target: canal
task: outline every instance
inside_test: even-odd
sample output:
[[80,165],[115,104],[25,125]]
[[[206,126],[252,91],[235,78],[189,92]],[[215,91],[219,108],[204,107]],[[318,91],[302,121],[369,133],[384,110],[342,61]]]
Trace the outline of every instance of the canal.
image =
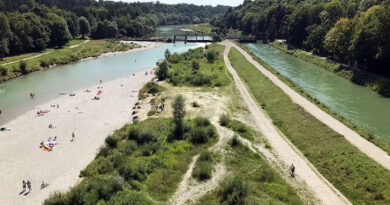
[[266,44],[243,44],[257,56],[276,69],[281,74],[290,79],[312,96],[316,98],[322,103],[338,114],[352,121],[357,125],[362,127],[372,133],[390,142],[390,99],[383,97],[367,88],[352,83],[346,79],[324,69],[285,53]]

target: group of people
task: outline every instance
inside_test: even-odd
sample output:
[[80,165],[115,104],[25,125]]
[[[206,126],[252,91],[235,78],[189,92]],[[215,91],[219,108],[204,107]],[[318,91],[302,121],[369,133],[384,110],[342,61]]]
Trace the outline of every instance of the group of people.
[[32,188],[31,187],[31,183],[28,179],[27,182],[24,180],[22,182],[23,191],[21,193],[25,192],[26,190],[26,186],[28,188],[28,192],[31,192]]

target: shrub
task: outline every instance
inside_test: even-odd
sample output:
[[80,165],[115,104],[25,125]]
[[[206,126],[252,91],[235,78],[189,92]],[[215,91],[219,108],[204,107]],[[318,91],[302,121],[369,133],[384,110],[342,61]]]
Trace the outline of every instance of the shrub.
[[28,73],[27,66],[25,61],[20,61],[19,66],[19,68],[22,74],[27,74]]
[[120,152],[115,152],[114,154],[110,156],[110,159],[113,164],[116,168],[120,166],[124,163],[126,162],[126,156]]
[[40,61],[40,66],[43,67],[48,67],[49,65],[49,64],[46,60],[42,59]]
[[231,147],[234,147],[240,144],[240,142],[237,135],[234,135],[229,144],[230,144]]
[[195,117],[193,120],[193,121],[196,127],[197,126],[201,126],[205,127],[211,125],[210,121],[207,118],[198,116],[199,117]]
[[228,127],[229,123],[230,123],[231,119],[229,115],[225,113],[226,114],[222,114],[219,119],[219,122],[221,126]]
[[191,103],[192,107],[200,107],[200,105],[195,101],[194,101]]
[[160,63],[159,63],[158,67],[156,71],[156,76],[157,76],[159,80],[163,80],[167,77],[168,73],[168,64],[166,60],[165,60]]
[[275,178],[274,172],[271,169],[267,168],[262,168],[264,169],[260,169],[260,175],[259,180],[262,182],[266,182],[270,183],[274,182]]
[[213,160],[213,154],[209,151],[205,151],[201,153],[198,160],[206,162],[212,162]]
[[5,67],[0,67],[0,75],[3,76],[7,76],[8,74],[8,69],[4,68]]
[[128,138],[129,140],[133,140],[137,141],[137,138],[138,140],[140,134],[140,130],[134,126],[131,126],[131,127],[128,133]]
[[212,175],[212,168],[211,163],[202,161],[199,161],[195,167],[192,173],[192,177],[193,177],[201,181],[204,181],[210,179]]
[[113,196],[110,199],[107,203],[107,205],[150,205],[155,204],[150,199],[143,194],[135,191],[125,190],[127,191],[122,191],[118,192]]
[[245,204],[245,198],[247,195],[247,186],[240,177],[236,176],[228,176],[222,181],[221,186],[219,192],[222,198],[222,203],[224,202],[228,204],[242,205]]
[[47,205],[65,205],[69,204],[68,201],[67,195],[63,193],[57,191],[51,194],[50,194],[49,198],[45,199],[44,203],[42,204]]
[[101,156],[106,157],[112,153],[112,149],[109,147],[103,145],[103,147],[102,145],[99,149],[99,151],[96,157],[97,158]]
[[114,164],[109,160],[105,157],[100,156],[91,163],[83,170],[80,173],[80,177],[92,176],[96,174],[102,174],[107,173],[113,170],[114,168]]
[[206,56],[208,63],[213,63],[219,54],[217,51],[212,50],[208,50],[205,55],[206,55]]
[[190,130],[189,134],[189,138],[192,143],[197,144],[202,144],[207,142],[209,137],[208,138],[207,131],[204,127],[194,127]]
[[157,137],[155,133],[154,132],[150,130],[145,129],[143,130],[142,130],[137,141],[138,144],[142,144],[146,143],[155,142],[157,141]]
[[199,62],[194,60],[194,61],[191,62],[191,65],[193,73],[196,73],[200,68]]
[[150,109],[152,110],[148,111],[147,116],[152,116],[156,114],[158,112],[154,109]]
[[160,86],[156,83],[151,81],[152,82],[148,82],[146,85],[146,89],[147,93],[154,94],[160,92],[161,90]]
[[113,135],[109,136],[105,139],[105,141],[106,145],[111,148],[115,148],[117,146],[118,138],[115,136],[111,136]]

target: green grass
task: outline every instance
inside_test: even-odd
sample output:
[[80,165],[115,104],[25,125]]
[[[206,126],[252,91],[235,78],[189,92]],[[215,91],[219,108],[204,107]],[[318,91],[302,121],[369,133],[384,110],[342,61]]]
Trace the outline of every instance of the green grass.
[[[132,45],[121,44],[115,41],[105,40],[92,40],[79,46],[75,48],[69,48],[70,45],[74,45],[82,42],[85,40],[73,40],[67,44],[69,44],[60,49],[47,49],[43,51],[38,53],[34,53],[24,54],[18,56],[6,57],[4,61],[1,61],[1,64],[21,60],[25,58],[32,57],[36,55],[42,54],[50,52],[49,54],[42,55],[42,56],[25,61],[27,65],[27,73],[37,71],[45,68],[51,65],[58,65],[65,64],[78,61],[83,58],[92,57],[96,57],[105,52],[124,51],[136,47]],[[16,62],[11,64],[0,66],[0,68],[5,68],[7,71],[6,75],[2,75],[0,72],[0,82],[12,79],[21,76],[22,74],[19,67],[20,62]]]
[[[175,191],[184,174],[187,170],[193,156],[197,154],[201,153],[217,141],[217,137],[213,137],[203,144],[192,144],[189,139],[179,140],[175,140],[171,142],[166,141],[167,136],[172,134],[174,123],[171,118],[151,118],[144,121],[131,125],[127,125],[120,129],[114,132],[114,134],[106,138],[106,145],[101,148],[95,159],[85,169],[80,172],[80,177],[83,177],[83,181],[66,193],[53,193],[43,204],[80,204],[77,202],[82,202],[82,204],[93,204],[106,202],[111,205],[123,200],[123,204],[129,204],[132,198],[141,202],[147,200],[146,204],[161,203],[166,203],[169,198]],[[212,126],[210,123],[201,125],[193,120],[185,120],[184,124],[186,128],[185,134],[194,129],[205,128]]]
[[[246,47],[236,43],[239,46],[244,50],[251,55],[254,60],[255,60],[265,68],[276,76],[291,88],[295,90],[298,94],[299,93],[308,100],[316,105],[321,109],[331,115],[338,120],[348,127],[353,130],[361,136],[373,143],[385,151],[390,155],[390,143],[358,126],[348,119],[331,110],[330,108],[321,103],[317,99],[313,97],[293,82],[293,81],[282,75],[275,69],[271,66],[255,55]],[[266,106],[264,103],[260,106]]]
[[287,53],[309,62],[319,66],[337,74],[347,79],[356,84],[364,86],[380,94],[385,97],[390,97],[390,79],[389,79],[366,72],[362,70],[347,68],[349,67],[344,67],[339,64],[332,62],[320,57],[304,51],[299,49],[293,49],[288,47],[288,45],[279,43],[278,42],[274,42],[270,44],[274,47]]
[[254,66],[247,61],[241,53],[232,47],[229,57],[231,63],[238,73],[241,79],[245,82],[253,96],[259,105],[265,104],[264,109],[272,119],[274,123],[309,160],[320,172],[324,176],[354,204],[390,204],[390,187],[388,183],[390,176],[390,172],[376,163],[352,145],[342,136],[332,130],[308,113],[298,105],[293,103],[285,93],[257,70]]
[[205,181],[211,178],[212,177],[213,165],[215,158],[213,153],[209,151],[205,151],[200,154],[200,155],[194,166],[192,174],[193,175],[191,176],[200,181]]
[[[232,82],[226,72],[226,68],[223,59],[223,54],[224,46],[216,44],[211,44],[213,45],[209,45],[207,50],[202,48],[193,49],[183,54],[174,54],[169,58],[168,81],[175,86],[194,86],[215,87],[219,87],[228,85]],[[208,51],[215,51],[219,53],[216,59],[213,63],[208,63],[204,53]],[[200,69],[194,72],[192,68],[192,61],[198,61]]]
[[200,199],[197,204],[280,204],[302,204],[299,197],[293,188],[286,183],[277,172],[273,170],[261,156],[252,152],[246,147],[240,144],[236,146],[227,148],[229,154],[225,159],[226,166],[231,176],[227,176],[221,184],[219,188],[207,194]]
[[207,34],[212,34],[212,29],[213,27],[208,23],[202,23],[204,24],[200,24],[190,25],[188,28],[200,33]]

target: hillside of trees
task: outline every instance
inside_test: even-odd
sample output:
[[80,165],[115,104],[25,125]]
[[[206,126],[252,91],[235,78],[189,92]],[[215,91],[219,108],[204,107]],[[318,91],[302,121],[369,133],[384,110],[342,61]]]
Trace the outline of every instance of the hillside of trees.
[[231,9],[224,15],[214,18],[211,22],[212,25],[219,27],[221,33],[225,33],[230,28],[241,30],[243,34],[249,35],[259,33],[265,33],[268,40],[272,41],[275,39],[287,39],[288,44],[323,56],[327,56],[335,60],[356,68],[384,76],[390,77],[390,1],[386,0],[333,0],[329,1],[323,0],[286,1],[262,0],[245,0],[243,4],[233,9]]
[[5,56],[14,55],[36,51],[40,51],[48,47],[60,47],[64,45],[71,39],[80,35],[91,35],[89,36],[96,39],[122,37],[121,36],[137,37],[151,35],[155,32],[156,26],[165,25],[200,23],[207,22],[216,15],[225,13],[229,7],[223,6],[198,6],[190,4],[181,4],[171,5],[156,3],[129,3],[106,1],[83,0],[0,0],[0,59]]

